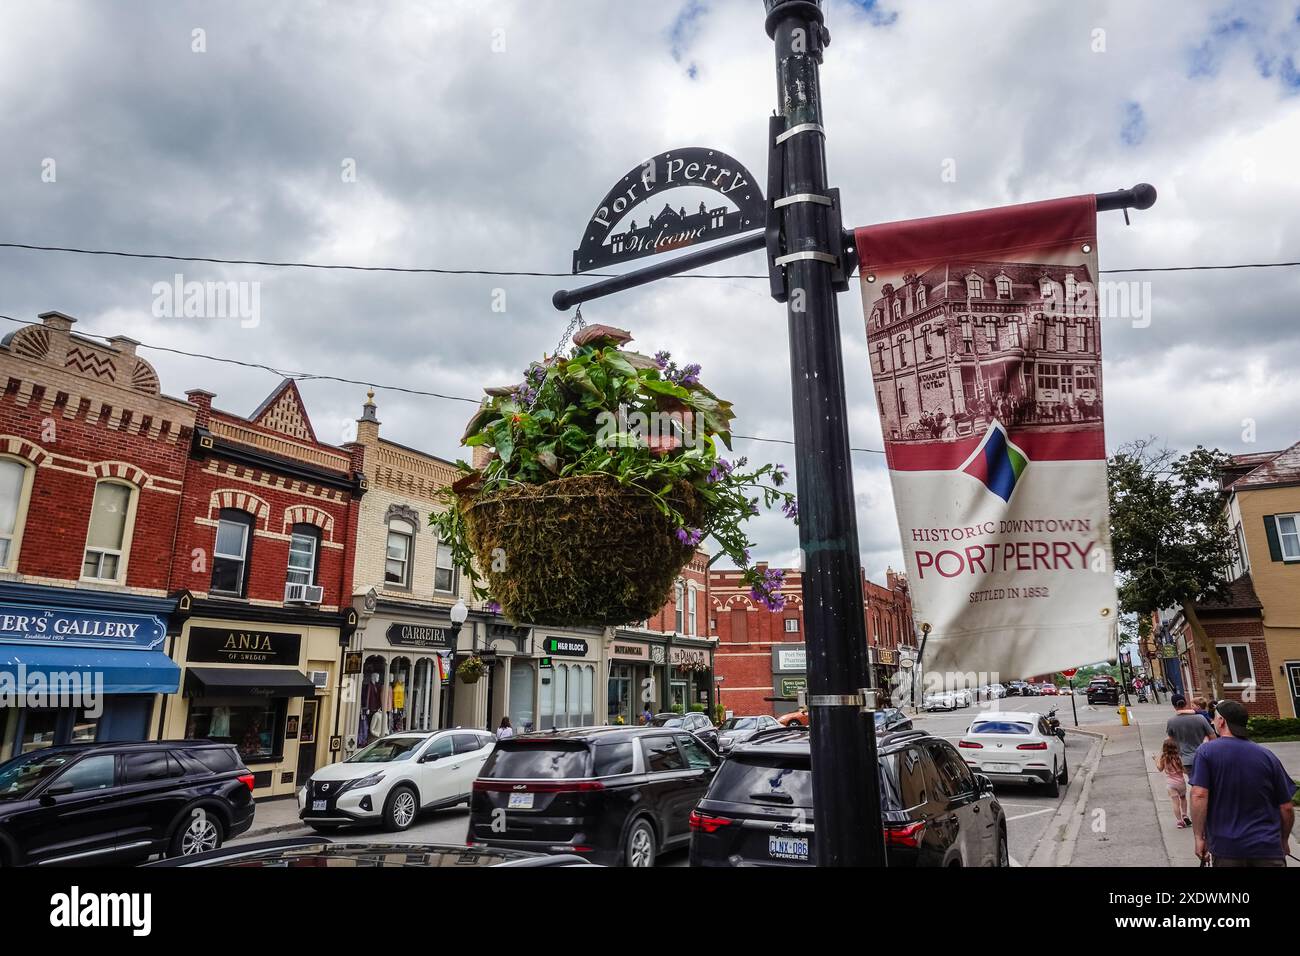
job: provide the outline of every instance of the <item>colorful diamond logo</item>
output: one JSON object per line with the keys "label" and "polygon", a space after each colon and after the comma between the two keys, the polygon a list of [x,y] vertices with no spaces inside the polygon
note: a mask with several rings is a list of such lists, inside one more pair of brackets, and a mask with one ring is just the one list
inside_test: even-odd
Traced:
{"label": "colorful diamond logo", "polygon": [[1008,502],[1029,461],[1025,453],[1010,441],[1004,427],[995,420],[990,425],[981,443],[960,470],[982,482],[989,491]]}

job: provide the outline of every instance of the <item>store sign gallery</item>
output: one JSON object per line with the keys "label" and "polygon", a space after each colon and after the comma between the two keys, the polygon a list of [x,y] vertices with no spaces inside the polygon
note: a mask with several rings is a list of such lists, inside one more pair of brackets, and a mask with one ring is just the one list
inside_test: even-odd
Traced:
{"label": "store sign gallery", "polygon": [[155,647],[163,641],[166,631],[164,622],[156,616],[99,611],[87,612],[28,605],[4,605],[0,612],[0,642],[51,645],[65,644],[79,646],[147,650]]}

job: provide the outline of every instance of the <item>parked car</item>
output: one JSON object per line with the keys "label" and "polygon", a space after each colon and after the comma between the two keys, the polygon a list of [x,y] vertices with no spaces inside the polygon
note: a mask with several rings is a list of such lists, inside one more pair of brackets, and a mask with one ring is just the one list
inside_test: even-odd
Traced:
{"label": "parked car", "polygon": [[293,868],[345,868],[368,867],[391,868],[463,866],[474,867],[583,867],[593,865],[576,855],[541,854],[514,850],[464,847],[460,845],[342,842],[319,837],[304,838],[300,837],[265,841],[152,863],[150,867],[188,867]]}
{"label": "parked car", "polygon": [[1068,766],[1064,743],[1065,732],[1054,724],[1054,711],[1045,716],[1034,712],[1014,712],[988,711],[977,716],[958,743],[958,747],[970,769],[984,774],[995,782],[1040,783],[1046,786],[1048,795],[1057,797],[1061,785],[1068,785]]}
{"label": "parked car", "polygon": [[958,709],[958,699],[956,693],[949,691],[943,691],[925,695],[923,702],[923,708],[927,711],[943,710],[948,711]]}
{"label": "parked car", "polygon": [[1054,684],[1048,683],[1044,683],[1041,688],[1042,695],[1047,696],[1054,696],[1058,695],[1058,687]]}
{"label": "parked car", "polygon": [[705,714],[698,712],[691,712],[686,714],[666,713],[658,714],[651,720],[651,726],[686,730],[696,735],[715,751],[719,751],[719,738],[717,729]]}
{"label": "parked car", "polygon": [[875,711],[875,731],[877,736],[912,729],[913,727],[912,718],[899,709],[895,708],[886,708]]}
{"label": "parked car", "polygon": [[809,710],[805,707],[801,707],[796,710],[780,716],[776,718],[778,723],[784,727],[808,727],[810,722],[809,717]]}
{"label": "parked car", "polygon": [[0,865],[92,864],[140,860],[159,852],[177,856],[209,851],[250,828],[254,817],[253,778],[233,745],[203,741],[159,741],[142,743],[93,743],[51,747],[25,753],[0,765]]}
{"label": "parked car", "polygon": [[1000,683],[995,683],[988,686],[986,699],[992,700],[1003,699],[1008,696],[1008,691],[1006,687]]}
{"label": "parked car", "polygon": [[392,734],[376,740],[344,761],[320,768],[298,792],[299,815],[303,822],[318,832],[330,832],[348,824],[381,824],[391,832],[408,829],[421,812],[450,806],[470,800],[472,783],[497,742],[493,734],[476,729],[455,729],[432,732],[411,732]]}
{"label": "parked car", "polygon": [[1103,676],[1092,679],[1088,684],[1086,694],[1088,704],[1104,704],[1119,705],[1119,686],[1113,677]]}
{"label": "parked car", "polygon": [[958,706],[963,708],[971,705],[974,701],[975,696],[974,691],[970,689],[963,688],[953,691]]}
{"label": "parked car", "polygon": [[518,736],[499,742],[474,784],[467,840],[468,845],[574,853],[599,864],[651,867],[662,850],[685,845],[690,839],[690,814],[719,768],[720,757],[694,735],[677,727],[587,727]]}
{"label": "parked car", "polygon": [[717,729],[719,752],[724,755],[736,744],[745,741],[761,730],[774,729],[781,726],[776,719],[768,715],[732,717],[725,720]]}
{"label": "parked car", "polygon": [[[954,747],[943,739],[917,730],[886,735],[878,742],[882,819],[889,867],[938,866],[1009,866],[1005,812],[994,795],[991,780],[969,770]],[[810,866],[815,860],[815,817],[808,735],[790,731],[763,733],[734,748],[691,817],[692,832],[690,859],[691,866]]]}

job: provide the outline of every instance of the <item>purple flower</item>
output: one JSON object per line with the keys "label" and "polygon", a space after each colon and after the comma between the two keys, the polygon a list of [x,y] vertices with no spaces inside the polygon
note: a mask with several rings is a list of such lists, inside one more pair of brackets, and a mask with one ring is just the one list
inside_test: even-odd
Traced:
{"label": "purple flower", "polygon": [[798,518],[798,507],[796,498],[790,498],[782,505],[782,511],[787,518],[793,521],[797,522]]}
{"label": "purple flower", "polygon": [[784,483],[788,479],[789,474],[786,468],[783,464],[776,464],[773,468],[772,474],[773,482],[778,487]]}
{"label": "purple flower", "polygon": [[499,614],[501,610],[500,604],[495,600],[489,602],[487,606],[488,613]]}
{"label": "purple flower", "polygon": [[684,546],[689,547],[696,547],[703,538],[703,531],[700,529],[687,529],[679,528],[676,532],[676,536],[679,542]]}
{"label": "purple flower", "polygon": [[668,366],[672,355],[667,351],[660,350],[654,357],[656,363],[660,370],[665,370]]}

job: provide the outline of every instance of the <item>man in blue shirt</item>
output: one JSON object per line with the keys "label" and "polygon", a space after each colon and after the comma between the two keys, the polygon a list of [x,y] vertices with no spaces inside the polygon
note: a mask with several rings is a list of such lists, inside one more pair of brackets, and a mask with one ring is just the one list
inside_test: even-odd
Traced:
{"label": "man in blue shirt", "polygon": [[1247,740],[1247,711],[1240,702],[1226,700],[1219,703],[1215,717],[1215,729],[1220,737],[1200,745],[1191,776],[1191,808],[1198,858],[1211,854],[1215,867],[1285,866],[1295,809],[1292,800],[1296,787],[1277,757],[1266,748]]}

